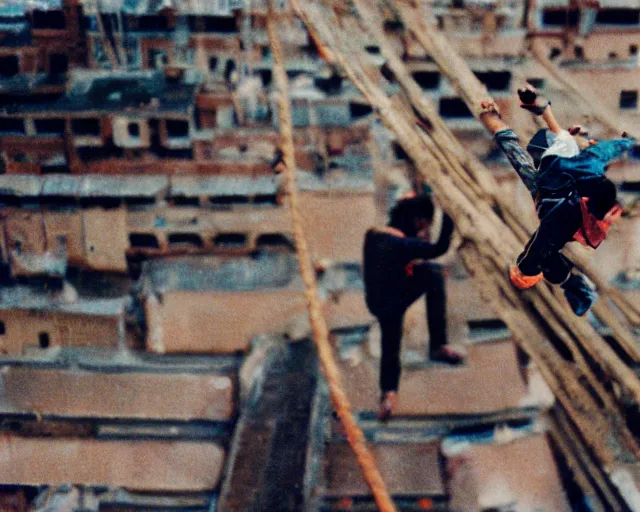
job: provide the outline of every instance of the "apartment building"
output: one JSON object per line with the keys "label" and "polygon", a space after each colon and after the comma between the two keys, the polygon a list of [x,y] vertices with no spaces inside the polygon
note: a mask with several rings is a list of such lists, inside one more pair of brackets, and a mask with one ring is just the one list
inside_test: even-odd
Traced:
{"label": "apartment building", "polygon": [[[272,78],[273,61],[266,29],[268,1],[228,0],[43,0],[0,4],[0,254],[2,258],[0,308],[0,508],[20,512],[36,510],[376,510],[331,407],[312,343],[282,179],[271,167],[280,143]],[[417,180],[401,147],[384,130],[354,86],[320,58],[316,44],[285,0],[276,2],[289,79],[300,201],[322,305],[348,396],[396,503],[406,510],[567,510],[602,499],[581,470],[581,455],[560,427],[553,397],[533,364],[516,349],[505,326],[495,318],[457,258],[446,265],[450,340],[467,345],[468,362],[455,368],[428,363],[424,302],[407,312],[403,354],[403,379],[396,419],[385,425],[375,421],[380,340],[362,295],[361,242],[368,227],[385,221],[387,207]],[[521,129],[533,126],[515,102],[515,89],[526,80],[544,90],[567,119],[574,114],[562,88],[528,52],[528,36],[545,41],[550,57],[577,78],[613,93],[605,105],[637,124],[631,91],[637,83],[637,23],[633,1],[604,2],[596,15],[557,1],[466,2],[422,1],[424,12],[464,57],[498,103],[506,120]],[[490,166],[507,193],[519,194],[516,178],[453,87],[397,20],[384,26],[411,73],[463,144]],[[598,252],[609,261],[608,279],[631,270],[639,236],[635,219],[613,236],[626,243],[624,255]],[[633,202],[634,162],[613,169]],[[362,35],[373,71],[383,63],[379,47]]]}

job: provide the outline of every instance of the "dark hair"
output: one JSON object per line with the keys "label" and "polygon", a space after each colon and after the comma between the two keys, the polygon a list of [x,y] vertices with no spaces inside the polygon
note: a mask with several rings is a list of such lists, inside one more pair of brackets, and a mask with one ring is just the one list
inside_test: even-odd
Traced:
{"label": "dark hair", "polygon": [[552,142],[552,136],[547,128],[540,128],[531,139],[526,149],[531,156],[537,169],[540,165],[541,157],[545,150],[549,148]]}
{"label": "dark hair", "polygon": [[433,218],[434,208],[433,202],[429,196],[420,196],[416,197],[403,199],[397,202],[390,212],[389,226],[393,227],[400,230],[407,236],[416,236],[417,232],[415,222],[418,219],[425,219],[430,220]]}

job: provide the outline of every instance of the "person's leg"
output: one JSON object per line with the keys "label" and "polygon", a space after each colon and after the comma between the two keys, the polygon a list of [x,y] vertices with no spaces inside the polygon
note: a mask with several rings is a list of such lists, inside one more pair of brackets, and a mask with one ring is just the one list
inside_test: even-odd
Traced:
{"label": "person's leg", "polygon": [[446,317],[446,292],[445,283],[442,266],[438,264],[431,263],[424,265],[425,269],[424,282],[427,322],[429,337],[429,352],[431,356],[439,351],[447,342]]}
{"label": "person's leg", "polygon": [[567,280],[574,266],[572,262],[564,255],[558,252],[548,257],[543,263],[542,270],[545,280],[552,284],[560,285]]}
{"label": "person's leg", "polygon": [[564,292],[565,297],[575,315],[581,316],[588,311],[598,297],[597,293],[589,284],[581,274],[572,273],[573,263],[566,257],[562,254],[558,252],[547,257],[544,261],[541,268],[545,279],[552,284],[560,285]]}
{"label": "person's leg", "polygon": [[380,390],[383,395],[387,392],[391,391],[396,392],[398,388],[401,370],[400,359],[400,353],[404,313],[388,312],[378,318],[381,332],[381,357],[379,379]]}
{"label": "person's leg", "polygon": [[380,406],[377,415],[378,420],[385,421],[390,417],[396,402],[401,370],[400,352],[402,333],[402,328],[404,313],[387,312],[382,316],[378,316],[381,332],[381,358],[379,374],[379,384],[381,392]]}
{"label": "person's leg", "polygon": [[541,208],[546,210],[541,217],[541,224],[527,244],[524,251],[519,256],[517,260],[517,267],[524,276],[535,276],[542,272],[546,261],[558,253],[573,236],[580,226],[581,220],[581,213],[579,204],[572,200],[566,199],[554,204],[550,202],[548,206],[543,204]]}
{"label": "person's leg", "polygon": [[415,292],[415,296],[425,293],[427,327],[429,332],[429,360],[456,364],[464,361],[464,354],[457,350],[447,345],[446,285],[442,265],[434,263],[426,263],[418,266],[415,270],[414,276],[415,282],[419,289]]}

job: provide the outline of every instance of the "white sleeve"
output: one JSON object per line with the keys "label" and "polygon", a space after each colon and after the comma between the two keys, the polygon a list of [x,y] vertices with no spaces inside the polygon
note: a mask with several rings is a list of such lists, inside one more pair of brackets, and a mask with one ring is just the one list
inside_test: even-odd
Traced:
{"label": "white sleeve", "polygon": [[541,159],[545,158],[546,156],[553,155],[570,158],[579,154],[580,150],[573,136],[567,130],[563,130],[557,134],[553,143],[542,155]]}

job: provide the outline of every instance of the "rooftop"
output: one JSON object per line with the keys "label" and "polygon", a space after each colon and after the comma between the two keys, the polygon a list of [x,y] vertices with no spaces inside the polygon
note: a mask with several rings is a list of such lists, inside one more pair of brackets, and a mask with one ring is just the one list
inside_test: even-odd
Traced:
{"label": "rooftop", "polygon": [[247,291],[272,288],[285,288],[300,282],[299,273],[296,258],[290,254],[274,253],[276,254],[262,254],[255,257],[237,257],[230,259],[210,256],[204,257],[185,257],[166,260],[150,260],[144,264],[142,281],[153,292],[160,293],[175,290],[202,292],[209,291]]}
{"label": "rooftop", "polygon": [[[162,72],[154,71],[120,72],[88,71],[76,71],[71,74],[69,89],[66,95],[59,99],[36,104],[20,104],[13,107],[13,112],[53,112],[75,112],[90,111],[113,112],[132,111],[139,115],[145,114],[150,115],[162,113],[188,113],[194,106],[196,93],[199,86],[200,76],[197,72],[185,73],[183,80],[176,82],[167,80]],[[24,79],[16,78],[16,84]]]}

